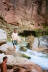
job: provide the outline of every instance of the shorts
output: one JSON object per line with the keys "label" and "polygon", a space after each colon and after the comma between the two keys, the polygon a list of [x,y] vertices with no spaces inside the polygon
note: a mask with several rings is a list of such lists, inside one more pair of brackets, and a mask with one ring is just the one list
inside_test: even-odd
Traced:
{"label": "shorts", "polygon": [[17,41],[15,40],[12,41],[13,45],[17,45]]}

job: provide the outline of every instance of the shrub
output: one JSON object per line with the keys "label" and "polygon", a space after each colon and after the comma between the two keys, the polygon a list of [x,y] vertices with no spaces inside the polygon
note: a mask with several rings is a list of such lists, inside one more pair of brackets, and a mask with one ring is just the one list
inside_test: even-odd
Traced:
{"label": "shrub", "polygon": [[31,59],[31,57],[27,55],[23,54],[22,53],[22,57],[24,57],[28,59]]}

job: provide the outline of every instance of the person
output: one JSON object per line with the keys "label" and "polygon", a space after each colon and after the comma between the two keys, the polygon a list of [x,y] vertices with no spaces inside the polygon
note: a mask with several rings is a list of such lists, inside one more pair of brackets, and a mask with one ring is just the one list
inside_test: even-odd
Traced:
{"label": "person", "polygon": [[5,57],[7,56],[3,57],[3,61],[1,65],[1,72],[7,72],[7,64],[6,66],[7,61],[7,57]]}
{"label": "person", "polygon": [[18,36],[18,32],[17,34],[16,29],[14,29],[14,32],[12,34],[12,42],[15,49],[16,49],[16,47]]}

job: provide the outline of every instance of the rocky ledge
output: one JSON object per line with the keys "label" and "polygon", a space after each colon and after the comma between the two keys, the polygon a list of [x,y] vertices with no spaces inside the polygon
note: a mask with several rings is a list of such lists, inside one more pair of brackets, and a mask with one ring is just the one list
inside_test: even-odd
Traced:
{"label": "rocky ledge", "polygon": [[32,63],[33,64],[24,64],[20,65],[22,64],[14,66],[13,67],[9,66],[8,69],[8,71],[6,72],[43,72],[41,68],[38,66]]}

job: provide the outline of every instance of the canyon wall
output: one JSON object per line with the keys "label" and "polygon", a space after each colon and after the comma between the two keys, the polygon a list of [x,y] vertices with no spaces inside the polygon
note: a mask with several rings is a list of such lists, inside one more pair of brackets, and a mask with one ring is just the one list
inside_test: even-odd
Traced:
{"label": "canyon wall", "polygon": [[41,28],[44,24],[48,25],[48,1],[46,0],[0,0],[0,16],[2,16],[7,22],[8,23],[22,26],[28,26],[28,25],[33,28],[38,28],[36,27]]}

